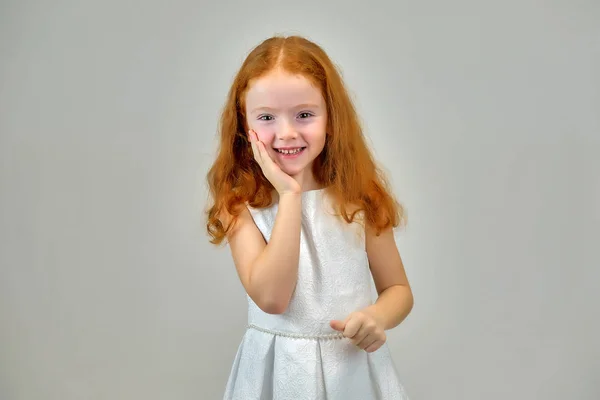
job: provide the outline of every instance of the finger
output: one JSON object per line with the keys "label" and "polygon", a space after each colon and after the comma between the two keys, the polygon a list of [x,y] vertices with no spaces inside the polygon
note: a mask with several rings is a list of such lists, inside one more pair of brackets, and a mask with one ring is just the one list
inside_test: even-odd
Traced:
{"label": "finger", "polygon": [[256,134],[257,133],[252,130],[250,132],[250,142],[252,145],[252,151],[254,151],[254,155],[258,158],[260,159],[260,152],[258,149],[258,138]]}
{"label": "finger", "polygon": [[254,131],[250,130],[249,132],[249,136],[252,149],[254,158],[260,166],[262,163],[262,157],[257,145],[258,141],[257,137]]}
{"label": "finger", "polygon": [[268,164],[266,163],[272,162],[272,160],[267,151],[266,148],[265,144],[259,139],[257,134],[255,131],[251,131],[254,133],[255,143],[256,148],[260,158],[260,161],[264,164]]}
{"label": "finger", "polygon": [[361,347],[361,344],[364,344],[365,341],[370,340],[374,340],[368,338],[370,337],[369,332],[364,325],[363,325],[352,339],[352,341],[355,345],[359,347],[364,348],[365,347]]}
{"label": "finger", "polygon": [[348,338],[354,338],[360,329],[362,325],[361,321],[355,318],[350,318],[347,322],[344,331],[344,336]]}
{"label": "finger", "polygon": [[331,328],[337,331],[343,332],[345,327],[345,323],[341,321],[337,320],[332,320],[334,321],[330,321],[330,324]]}
{"label": "finger", "polygon": [[280,169],[281,167],[271,156],[268,152],[266,148],[266,146],[263,142],[259,141],[257,147],[258,145],[259,150],[261,153],[261,160],[266,168],[268,168],[272,170],[275,169]]}
{"label": "finger", "polygon": [[385,342],[381,340],[377,340],[372,344],[366,347],[365,350],[366,352],[371,353],[379,349],[384,343]]}
{"label": "finger", "polygon": [[372,335],[366,335],[363,340],[362,340],[356,345],[360,348],[364,350],[365,350],[370,346],[374,344],[374,343],[378,341],[378,339]]}
{"label": "finger", "polygon": [[263,142],[257,139],[257,146],[259,150],[261,157],[262,160],[265,161],[267,160],[267,157],[270,161],[270,157],[268,154],[265,146]]}

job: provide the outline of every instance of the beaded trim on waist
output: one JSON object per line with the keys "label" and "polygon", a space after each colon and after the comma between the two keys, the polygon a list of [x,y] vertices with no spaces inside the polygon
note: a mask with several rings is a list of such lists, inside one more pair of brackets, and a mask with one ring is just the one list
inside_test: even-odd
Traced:
{"label": "beaded trim on waist", "polygon": [[285,332],[268,329],[257,326],[253,324],[249,324],[246,329],[253,329],[262,332],[274,335],[279,336],[297,339],[327,340],[336,339],[340,339],[344,338],[343,333],[318,334],[309,334],[299,333]]}

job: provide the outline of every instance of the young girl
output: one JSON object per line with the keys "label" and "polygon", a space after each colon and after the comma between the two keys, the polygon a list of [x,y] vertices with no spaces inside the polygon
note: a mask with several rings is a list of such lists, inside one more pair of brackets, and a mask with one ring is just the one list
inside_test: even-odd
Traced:
{"label": "young girl", "polygon": [[[215,245],[227,239],[239,277],[248,295],[248,326],[238,350],[225,391],[224,399],[335,400],[407,399],[386,343],[386,332],[405,319],[413,306],[413,297],[392,232],[403,220],[402,209],[391,194],[367,147],[355,110],[338,72],[324,51],[316,44],[304,38],[295,36],[267,38],[249,54],[234,80],[220,122],[220,150],[207,178],[213,203],[209,206],[207,229]],[[378,295],[375,303],[371,290],[373,280]]]}

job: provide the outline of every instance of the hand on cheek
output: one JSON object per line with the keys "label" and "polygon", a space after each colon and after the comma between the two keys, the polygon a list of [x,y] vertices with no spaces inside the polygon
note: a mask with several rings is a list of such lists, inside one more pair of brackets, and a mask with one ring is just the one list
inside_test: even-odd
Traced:
{"label": "hand on cheek", "polygon": [[285,194],[290,193],[295,195],[301,193],[301,187],[296,180],[284,172],[282,170],[278,164],[271,158],[265,145],[254,131],[250,130],[248,135],[252,148],[253,155],[255,160],[259,165],[264,175],[271,183],[280,194]]}

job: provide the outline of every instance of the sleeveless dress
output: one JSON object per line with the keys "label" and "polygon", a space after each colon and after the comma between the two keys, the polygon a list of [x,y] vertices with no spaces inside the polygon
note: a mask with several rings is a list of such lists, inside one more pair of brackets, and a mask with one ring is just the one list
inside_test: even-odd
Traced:
{"label": "sleeveless dress", "polygon": [[[248,295],[248,325],[237,351],[225,390],[224,400],[377,400],[408,399],[397,373],[387,343],[374,352],[368,353],[354,345],[328,325],[332,319],[344,320],[349,314],[372,304],[374,292],[365,246],[364,229],[359,223],[348,224],[341,218],[333,215],[333,210],[324,189],[303,192],[300,249],[297,284],[287,310],[282,314],[274,315],[263,312]],[[276,203],[264,209],[248,208],[257,226],[268,243],[270,238],[278,207]]]}

